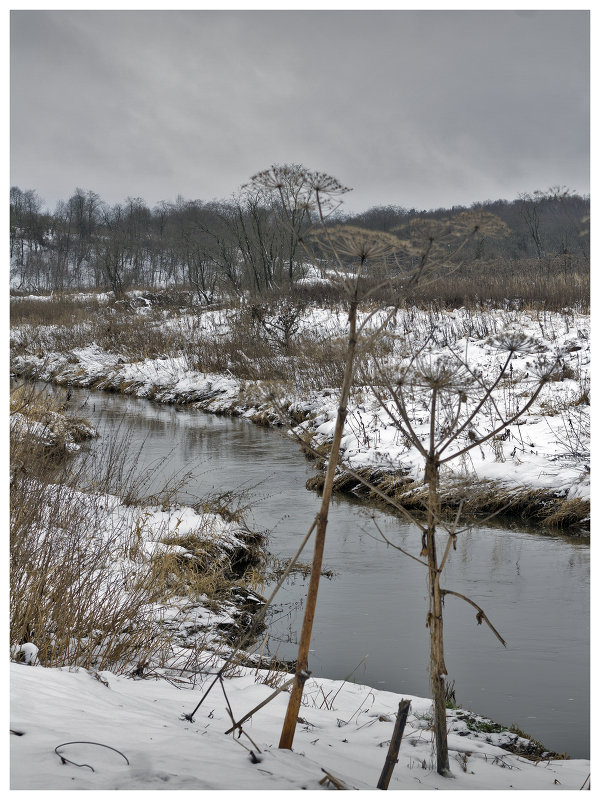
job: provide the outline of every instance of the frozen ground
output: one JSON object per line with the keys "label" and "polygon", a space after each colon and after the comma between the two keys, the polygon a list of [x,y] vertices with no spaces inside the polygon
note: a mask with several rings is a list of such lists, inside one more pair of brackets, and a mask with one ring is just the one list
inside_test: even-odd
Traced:
{"label": "frozen ground", "polygon": [[[226,709],[228,702],[237,721],[274,691],[262,682],[267,674],[246,669],[223,682],[228,701],[217,683],[190,723],[182,715],[191,713],[201,696],[202,687],[186,688],[186,681],[136,680],[104,672],[98,675],[84,670],[54,669],[11,663],[11,789],[89,789],[315,790],[334,787],[320,784],[326,770],[351,788],[374,789],[384,763],[400,696],[349,683],[309,679],[292,752],[277,749],[287,698],[285,691],[256,713],[244,726],[252,741],[243,734],[239,741],[223,734],[232,725]],[[452,779],[438,776],[432,764],[431,734],[427,727],[428,700],[411,696],[412,706],[390,788],[406,790],[579,790],[585,783],[590,769],[588,760],[542,761],[535,763],[509,753],[489,741],[460,736],[461,722],[449,737]],[[248,750],[255,752],[255,764]]]}

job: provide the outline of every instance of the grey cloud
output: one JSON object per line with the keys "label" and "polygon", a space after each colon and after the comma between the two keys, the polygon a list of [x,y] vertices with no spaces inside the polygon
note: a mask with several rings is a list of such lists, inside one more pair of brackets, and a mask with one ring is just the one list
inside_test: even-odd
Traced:
{"label": "grey cloud", "polygon": [[589,15],[584,12],[293,12],[78,12],[12,12],[11,79],[12,181],[25,188],[36,188],[50,204],[69,195],[76,185],[93,189],[112,202],[137,194],[152,203],[178,195],[206,199],[229,196],[254,172],[276,162],[293,161],[330,172],[356,188],[346,204],[356,209],[386,203],[425,207],[471,202],[564,183],[581,192],[589,191]]}

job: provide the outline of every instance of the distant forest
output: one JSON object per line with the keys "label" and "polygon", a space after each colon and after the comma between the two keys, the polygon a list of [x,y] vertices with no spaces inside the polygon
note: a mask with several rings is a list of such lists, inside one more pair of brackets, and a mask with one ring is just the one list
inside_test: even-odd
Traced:
{"label": "distant forest", "polygon": [[[140,197],[112,205],[105,203],[96,192],[76,189],[69,199],[59,202],[53,214],[46,211],[36,191],[12,187],[10,195],[11,291],[21,294],[90,288],[113,291],[118,297],[131,288],[157,289],[174,288],[193,294],[195,301],[208,305],[225,295],[251,294],[261,296],[292,292],[299,297],[326,291],[305,281],[307,272],[298,238],[310,223],[299,206],[292,232],[280,208],[259,193],[243,189],[235,198],[219,202],[188,201],[180,197],[174,202],[161,202],[151,209]],[[586,305],[589,292],[589,198],[558,188],[522,195],[514,201],[499,200],[427,211],[391,206],[375,207],[358,214],[335,213],[330,222],[396,234],[402,241],[413,237],[416,227],[442,223],[450,226],[467,211],[492,213],[501,221],[497,235],[475,235],[465,252],[463,267],[449,283],[431,286],[421,295],[415,289],[414,302],[438,300],[444,304],[519,301],[543,303],[549,306]]]}

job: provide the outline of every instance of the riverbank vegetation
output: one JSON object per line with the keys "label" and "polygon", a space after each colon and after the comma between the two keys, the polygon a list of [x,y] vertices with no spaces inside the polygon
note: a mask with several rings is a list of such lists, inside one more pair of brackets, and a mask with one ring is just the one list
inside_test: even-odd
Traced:
{"label": "riverbank vegetation", "polygon": [[[195,306],[168,308],[152,303],[152,293],[138,293],[122,304],[109,297],[71,296],[66,315],[54,316],[53,304],[40,299],[14,300],[11,338],[12,374],[52,381],[63,385],[101,388],[167,403],[188,404],[219,413],[244,415],[258,423],[275,426],[294,425],[308,455],[327,456],[336,406],[336,387],[341,386],[346,315],[342,308],[315,303],[298,307],[286,348],[265,330],[252,303],[212,309]],[[429,357],[468,353],[469,361],[489,380],[499,357],[490,342],[507,330],[522,332],[547,349],[547,357],[560,359],[556,370],[533,406],[503,440],[485,440],[442,479],[442,506],[451,512],[457,483],[467,481],[471,490],[465,497],[465,512],[491,513],[511,502],[508,510],[525,518],[552,525],[589,526],[589,461],[590,361],[589,316],[567,308],[559,312],[497,309],[477,312],[464,308],[447,311],[431,308],[379,308],[374,304],[359,313],[360,320],[374,309],[373,325],[391,311],[384,334],[357,350],[358,369],[350,396],[348,417],[342,448],[342,473],[336,475],[334,490],[371,495],[344,467],[359,473],[373,484],[414,508],[421,500],[422,475],[412,451],[379,404],[369,384],[376,362],[401,369],[420,348]],[[517,356],[495,390],[481,429],[470,434],[483,439],[498,410],[509,415],[526,402],[533,380],[532,357]],[[271,304],[268,318],[274,325],[290,303]],[[318,474],[312,488],[321,486]]]}
{"label": "riverbank vegetation", "polygon": [[36,662],[46,666],[76,665],[89,669],[141,674],[146,670],[185,668],[192,670],[227,647],[226,642],[246,629],[253,611],[264,603],[253,587],[265,569],[264,537],[247,529],[241,510],[234,514],[235,498],[222,510],[219,498],[205,498],[195,510],[173,503],[171,486],[150,497],[143,493],[145,478],[133,470],[134,453],[128,452],[127,438],[107,443],[104,458],[86,458],[73,443],[73,430],[79,441],[97,434],[89,423],[69,417],[64,408],[66,400],[22,383],[11,393],[11,431],[10,644],[16,659],[30,657],[23,644],[35,644]]}

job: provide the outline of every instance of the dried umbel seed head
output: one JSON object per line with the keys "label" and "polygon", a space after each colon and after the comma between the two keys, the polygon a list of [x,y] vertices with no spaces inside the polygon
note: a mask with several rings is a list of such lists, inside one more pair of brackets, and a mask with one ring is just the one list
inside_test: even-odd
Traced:
{"label": "dried umbel seed head", "polygon": [[349,192],[351,188],[343,185],[335,178],[325,173],[316,172],[308,172],[307,179],[310,186],[316,192],[327,195],[337,195]]}
{"label": "dried umbel seed head", "polygon": [[269,168],[253,175],[249,184],[245,184],[243,188],[260,189],[267,191],[289,193],[306,204],[310,204],[312,200],[317,194],[322,202],[329,198],[349,192],[350,188],[343,185],[335,178],[325,173],[313,171],[297,164],[289,165],[273,165]]}
{"label": "dried umbel seed head", "polygon": [[463,402],[469,390],[474,385],[474,379],[471,373],[466,370],[463,364],[451,357],[441,356],[442,357],[423,359],[418,361],[410,372],[413,374],[405,374],[403,383],[408,383],[435,391],[439,393],[457,394]]}
{"label": "dried umbel seed head", "polygon": [[255,188],[262,188],[268,190],[276,190],[296,186],[305,186],[308,182],[309,171],[301,165],[291,165],[273,165],[269,168],[259,172],[251,177],[251,184],[246,184],[245,187],[252,185]]}
{"label": "dried umbel seed head", "polygon": [[544,352],[547,349],[545,345],[532,337],[520,331],[516,331],[506,330],[492,337],[488,340],[488,344],[495,348],[509,353],[536,354]]}
{"label": "dried umbel seed head", "polygon": [[496,238],[508,235],[509,229],[495,214],[475,209],[462,212],[450,218],[433,219],[417,217],[404,224],[392,229],[403,241],[405,251],[409,254],[416,255],[429,254],[430,258],[438,259],[442,257],[447,257],[473,236],[477,234],[492,238]]}
{"label": "dried umbel seed head", "polygon": [[560,360],[556,358],[550,359],[545,355],[541,355],[536,361],[532,369],[533,375],[538,378],[540,383],[545,383],[559,379],[561,368]]}
{"label": "dried umbel seed head", "polygon": [[392,228],[392,232],[398,235],[407,254],[415,255],[421,254],[425,248],[430,248],[435,243],[445,243],[448,239],[452,237],[452,227],[447,220],[433,220],[421,218],[414,218],[406,224]]}
{"label": "dried umbel seed head", "polygon": [[342,225],[331,229],[327,232],[321,231],[315,231],[311,233],[311,238],[318,243],[320,247],[327,251],[334,252],[341,256],[362,261],[384,258],[391,255],[402,247],[401,241],[392,234],[364,229],[356,226]]}
{"label": "dried umbel seed head", "polygon": [[502,237],[507,236],[510,232],[509,227],[498,217],[494,214],[480,209],[472,209],[467,211],[462,212],[452,219],[456,233],[463,234],[470,231],[475,231],[488,237]]}

